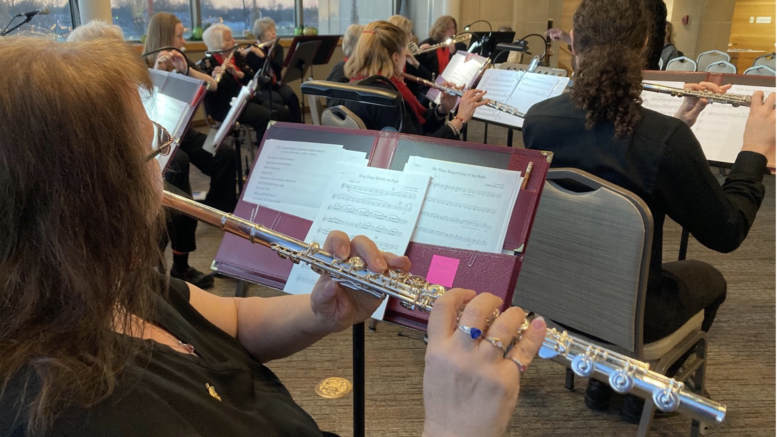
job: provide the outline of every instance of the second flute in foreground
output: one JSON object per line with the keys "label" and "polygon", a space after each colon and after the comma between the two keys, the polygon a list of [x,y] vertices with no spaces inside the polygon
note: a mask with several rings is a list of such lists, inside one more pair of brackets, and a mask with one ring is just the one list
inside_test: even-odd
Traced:
{"label": "second flute in foreground", "polygon": [[744,95],[715,93],[711,91],[703,91],[670,87],[646,82],[642,84],[643,90],[648,91],[672,95],[678,97],[694,97],[707,99],[709,103],[716,103],[729,104],[735,107],[743,106],[750,107],[751,103],[751,96]]}
{"label": "second flute in foreground", "polygon": [[[406,308],[430,312],[436,300],[446,291],[442,286],[428,283],[424,278],[402,271],[394,270],[381,274],[370,272],[364,261],[357,257],[342,261],[324,251],[315,243],[309,244],[233,215],[225,213],[180,196],[164,191],[163,204],[230,233],[270,248],[281,257],[296,263],[306,263],[318,274],[329,274],[331,278],[347,288],[368,293],[380,299],[390,296],[399,299]],[[540,357],[553,360],[571,367],[576,374],[585,377],[595,377],[609,381],[610,386],[619,393],[632,393],[641,397],[652,399],[658,409],[665,412],[679,411],[702,422],[721,423],[725,417],[727,407],[689,391],[684,384],[650,370],[648,364],[611,351],[584,340],[550,328],[539,352]]]}

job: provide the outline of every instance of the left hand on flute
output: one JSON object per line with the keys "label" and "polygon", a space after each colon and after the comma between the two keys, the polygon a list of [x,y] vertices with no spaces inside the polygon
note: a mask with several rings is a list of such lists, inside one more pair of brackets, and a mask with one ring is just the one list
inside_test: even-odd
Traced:
{"label": "left hand on flute", "polygon": [[[693,126],[702,110],[708,105],[708,100],[703,98],[689,97],[684,97],[682,106],[678,110],[674,117],[679,119],[686,123],[689,127]],[[701,82],[697,84],[693,83],[686,83],[684,88],[696,91],[711,91],[719,94],[723,94],[731,88],[731,84],[724,85],[720,86],[710,82]]]}

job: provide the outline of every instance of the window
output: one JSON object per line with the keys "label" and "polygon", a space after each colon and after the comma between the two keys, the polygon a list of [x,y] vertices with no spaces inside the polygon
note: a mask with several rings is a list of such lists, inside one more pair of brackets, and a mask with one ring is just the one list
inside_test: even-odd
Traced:
{"label": "window", "polygon": [[385,20],[394,14],[394,0],[316,0],[316,19],[318,26],[319,34],[336,35],[342,35],[350,24],[367,24],[373,21],[380,20]]}
{"label": "window", "polygon": [[9,29],[24,21],[25,16],[14,18],[17,14],[22,14],[45,8],[49,9],[49,14],[40,14],[33,16],[31,21],[14,30],[10,35],[21,33],[28,33],[45,34],[63,40],[72,28],[72,20],[69,0],[23,0],[19,1],[9,0],[2,0],[0,4],[0,30],[7,27]]}
{"label": "window", "polygon": [[269,17],[275,20],[277,35],[293,35],[295,27],[295,0],[201,0],[202,24],[222,22],[231,28],[235,38],[242,38],[253,32],[253,24],[257,18]]}
{"label": "window", "polygon": [[141,36],[145,35],[147,30],[149,20],[154,13],[159,12],[167,12],[176,15],[183,25],[185,30],[184,34],[185,38],[190,38],[192,25],[190,4],[188,0],[111,0],[111,9],[113,17],[113,24],[120,26],[124,33],[125,39],[130,40],[141,40]]}

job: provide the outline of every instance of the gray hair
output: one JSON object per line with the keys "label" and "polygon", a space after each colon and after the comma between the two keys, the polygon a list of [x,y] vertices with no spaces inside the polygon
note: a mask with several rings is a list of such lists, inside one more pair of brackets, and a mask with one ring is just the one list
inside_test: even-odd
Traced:
{"label": "gray hair", "polygon": [[346,57],[350,57],[358,41],[358,40],[364,29],[364,25],[351,24],[347,29],[343,37],[342,49]]}
{"label": "gray hair", "polygon": [[227,31],[231,32],[231,28],[223,24],[213,24],[206,29],[202,35],[202,39],[209,51],[214,52],[223,50],[224,40],[223,33]]}
{"label": "gray hair", "polygon": [[271,28],[275,28],[276,24],[272,18],[268,17],[263,17],[255,20],[253,27],[253,32],[256,39],[261,39],[265,32],[266,32]]}
{"label": "gray hair", "polygon": [[124,42],[124,37],[122,29],[118,26],[99,20],[92,20],[85,24],[77,27],[68,35],[67,40],[69,42],[76,42],[89,41],[101,38],[113,38]]}

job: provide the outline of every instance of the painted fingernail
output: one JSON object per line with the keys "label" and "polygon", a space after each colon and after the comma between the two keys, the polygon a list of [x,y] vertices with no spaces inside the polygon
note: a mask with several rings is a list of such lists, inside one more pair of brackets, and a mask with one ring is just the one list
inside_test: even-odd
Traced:
{"label": "painted fingernail", "polygon": [[542,316],[538,316],[533,320],[531,324],[532,328],[537,329],[541,329],[547,326],[546,325],[544,318]]}

